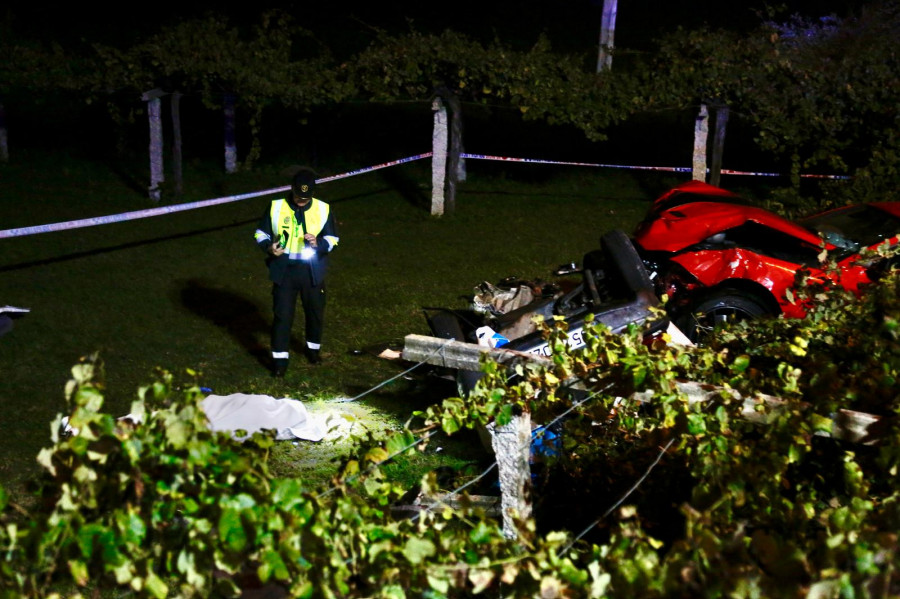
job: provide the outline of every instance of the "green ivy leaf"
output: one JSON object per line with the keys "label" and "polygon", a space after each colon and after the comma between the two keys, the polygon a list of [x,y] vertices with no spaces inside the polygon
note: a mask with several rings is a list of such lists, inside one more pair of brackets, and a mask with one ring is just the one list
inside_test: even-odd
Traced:
{"label": "green ivy leaf", "polygon": [[501,427],[506,425],[510,423],[512,419],[513,413],[513,406],[509,404],[504,404],[499,410],[496,415],[496,425]]}
{"label": "green ivy leaf", "polygon": [[305,502],[303,495],[303,483],[299,479],[291,478],[286,479],[280,479],[274,482],[271,495],[273,504],[283,510],[288,511],[294,509],[297,505]]}
{"label": "green ivy leaf", "polygon": [[443,430],[446,434],[450,435],[460,430],[460,424],[458,419],[454,417],[448,415],[444,415],[441,420],[441,425]]}
{"label": "green ivy leaf", "polygon": [[703,414],[693,413],[687,415],[687,429],[690,434],[697,435],[706,431],[706,422]]}
{"label": "green ivy leaf", "polygon": [[103,405],[103,395],[94,386],[85,386],[83,387],[79,387],[75,397],[76,405],[83,407],[86,410],[93,413],[99,412]]}
{"label": "green ivy leaf", "polygon": [[144,588],[149,592],[151,596],[157,599],[165,599],[168,595],[168,586],[163,582],[164,581],[151,571],[144,580]]}
{"label": "green ivy leaf", "polygon": [[746,354],[741,355],[736,357],[732,363],[730,368],[733,372],[738,373],[744,373],[750,365],[751,361],[750,356]]}
{"label": "green ivy leaf", "polygon": [[403,548],[402,553],[410,563],[416,565],[420,564],[428,558],[433,556],[436,552],[435,545],[428,539],[412,537],[408,539]]}
{"label": "green ivy leaf", "polygon": [[450,588],[450,582],[446,576],[442,573],[438,574],[430,571],[426,573],[426,578],[431,589],[435,590],[442,595],[447,595]]}
{"label": "green ivy leaf", "polygon": [[188,442],[189,436],[189,430],[187,424],[181,420],[172,418],[167,422],[166,431],[166,438],[173,447],[177,449],[184,448]]}
{"label": "green ivy leaf", "polygon": [[612,576],[607,572],[602,572],[598,563],[593,560],[588,566],[588,571],[591,577],[590,596],[597,598],[606,596],[607,590],[612,581]]}
{"label": "green ivy leaf", "polygon": [[194,553],[186,549],[182,549],[178,554],[176,565],[177,571],[183,574],[187,582],[195,588],[201,589],[205,586],[206,581],[203,575],[199,573],[196,567],[196,559]]}
{"label": "green ivy leaf", "polygon": [[374,447],[367,452],[365,458],[366,460],[371,462],[377,464],[381,463],[387,460],[390,456],[388,452],[382,447]]}
{"label": "green ivy leaf", "polygon": [[263,553],[260,560],[260,564],[257,571],[261,581],[265,583],[273,576],[278,580],[287,580],[291,577],[288,569],[281,556],[277,551],[270,550]]}
{"label": "green ivy leaf", "polygon": [[51,448],[42,448],[37,455],[37,462],[53,475],[56,475],[56,469],[53,463],[53,456],[55,455],[55,451]]}
{"label": "green ivy leaf", "polygon": [[140,515],[130,509],[126,512],[119,512],[115,514],[117,527],[121,534],[123,541],[134,546],[140,546],[144,539],[146,534],[146,525]]}
{"label": "green ivy leaf", "polygon": [[78,586],[86,586],[89,581],[88,569],[85,562],[78,560],[70,560],[67,562],[69,571],[73,579]]}
{"label": "green ivy leaf", "polygon": [[248,538],[242,522],[240,511],[237,509],[227,508],[223,510],[218,522],[218,532],[219,538],[230,551],[239,552],[247,546]]}
{"label": "green ivy leaf", "polygon": [[830,434],[833,432],[834,422],[831,418],[825,417],[818,414],[813,414],[811,417],[811,421],[814,431],[818,432],[822,432]]}
{"label": "green ivy leaf", "polygon": [[632,370],[633,385],[637,388],[641,388],[647,378],[648,370],[644,365],[640,365]]}
{"label": "green ivy leaf", "polygon": [[469,533],[469,539],[475,544],[481,544],[488,543],[493,539],[496,532],[495,528],[488,525],[483,521],[479,521],[472,529]]}
{"label": "green ivy leaf", "polygon": [[381,589],[380,597],[387,599],[406,599],[407,596],[402,586],[396,585],[387,585]]}
{"label": "green ivy leaf", "polygon": [[[474,568],[469,570],[468,576],[469,582],[473,585],[472,592],[474,595],[482,592],[490,586],[494,579],[494,572],[488,569]],[[551,594],[542,595],[545,596],[555,596]]]}
{"label": "green ivy leaf", "polygon": [[385,445],[387,452],[392,455],[398,454],[405,450],[411,449],[416,440],[415,437],[409,430],[405,430],[391,436],[388,440]]}

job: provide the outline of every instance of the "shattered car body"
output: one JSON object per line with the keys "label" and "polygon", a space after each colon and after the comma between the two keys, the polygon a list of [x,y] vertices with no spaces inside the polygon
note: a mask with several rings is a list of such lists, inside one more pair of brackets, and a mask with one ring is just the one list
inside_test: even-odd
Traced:
{"label": "shattered car body", "polygon": [[[539,315],[547,321],[560,316],[566,321],[569,347],[576,348],[586,345],[582,333],[587,316],[593,315],[594,321],[604,323],[614,332],[621,332],[634,323],[651,322],[646,334],[651,335],[664,331],[668,323],[665,319],[658,319],[654,309],[659,303],[653,284],[641,258],[627,234],[619,230],[613,230],[601,237],[601,248],[585,255],[581,267],[571,264],[556,270],[557,276],[574,278],[551,284],[538,284],[508,279],[497,285],[482,283],[478,288],[470,307],[466,309],[426,308],[426,321],[436,337],[479,344],[479,334],[487,326],[505,348],[546,357],[550,355],[550,346],[533,321]],[[462,393],[471,390],[482,373],[460,371],[456,376]],[[499,346],[484,338],[482,345]]]}
{"label": "shattered car body", "polygon": [[[695,341],[714,327],[727,321],[783,314],[788,317],[804,317],[807,307],[792,300],[788,291],[796,284],[798,272],[803,271],[814,281],[830,281],[854,292],[877,279],[889,262],[865,254],[886,242],[893,247],[900,231],[900,202],[884,202],[842,207],[793,222],[761,208],[755,207],[734,193],[701,182],[693,181],[677,186],[657,199],[634,233],[634,241],[654,281],[657,293],[668,296],[667,311],[677,326]],[[837,270],[832,272],[823,267],[821,258],[826,256],[836,262]]]}

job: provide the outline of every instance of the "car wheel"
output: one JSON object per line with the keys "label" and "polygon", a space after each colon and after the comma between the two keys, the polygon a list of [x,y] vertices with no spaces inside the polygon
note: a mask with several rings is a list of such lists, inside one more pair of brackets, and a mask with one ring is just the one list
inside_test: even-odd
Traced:
{"label": "car wheel", "polygon": [[675,323],[692,342],[699,343],[706,339],[718,328],[741,321],[752,320],[772,314],[761,300],[751,294],[733,290],[725,290],[713,294],[692,305],[687,313],[676,319]]}

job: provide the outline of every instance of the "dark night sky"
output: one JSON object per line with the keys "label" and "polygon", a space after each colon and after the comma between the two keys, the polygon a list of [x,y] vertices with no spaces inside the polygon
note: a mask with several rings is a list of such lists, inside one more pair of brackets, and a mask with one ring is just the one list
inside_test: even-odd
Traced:
{"label": "dark night sky", "polygon": [[[530,45],[542,31],[548,34],[555,48],[567,51],[592,50],[598,38],[602,0],[522,0],[433,2],[428,0],[397,0],[390,2],[372,2],[325,0],[319,3],[303,1],[272,3],[245,3],[226,9],[235,21],[254,24],[264,7],[277,6],[291,12],[299,25],[312,30],[335,51],[360,49],[372,39],[372,26],[397,31],[407,31],[409,20],[417,30],[438,31],[449,28],[487,39],[497,36],[506,43]],[[70,3],[49,7],[40,3],[21,3],[0,12],[12,21],[15,30],[27,36],[61,40],[100,40],[124,45],[157,29],[161,24],[201,15],[208,11],[221,11],[222,2],[179,2],[161,0],[147,3],[118,3],[102,6],[98,3]],[[642,48],[660,32],[674,29],[676,25],[694,26],[706,23],[718,27],[743,27],[756,23],[755,10],[763,6],[764,0],[737,3],[718,0],[619,0],[616,45],[622,48]],[[864,3],[850,0],[787,0],[788,10],[810,16],[821,16],[834,12],[841,17]]]}

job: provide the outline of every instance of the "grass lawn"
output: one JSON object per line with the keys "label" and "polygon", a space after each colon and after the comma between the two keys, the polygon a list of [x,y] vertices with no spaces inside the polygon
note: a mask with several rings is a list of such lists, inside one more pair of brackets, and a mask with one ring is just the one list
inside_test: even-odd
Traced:
{"label": "grass lawn", "polygon": [[[271,290],[262,256],[253,243],[253,231],[270,198],[265,197],[135,221],[0,240],[0,302],[32,309],[0,343],[0,452],[0,482],[14,490],[37,471],[35,454],[49,442],[49,422],[65,408],[64,389],[71,366],[86,354],[98,351],[106,366],[108,412],[126,414],[139,386],[151,382],[154,368],[161,367],[179,375],[189,368],[198,371],[200,384],[221,395],[238,392],[297,398],[317,409],[335,409],[329,399],[355,397],[411,366],[352,351],[400,343],[407,333],[429,333],[421,309],[426,306],[466,306],[464,297],[482,280],[495,282],[509,275],[549,279],[551,269],[598,246],[600,234],[612,228],[632,229],[657,193],[678,180],[650,174],[469,161],[469,180],[459,186],[456,213],[442,218],[430,217],[430,161],[421,161],[324,184],[318,196],[332,204],[342,242],[331,258],[323,365],[311,366],[296,358],[284,381],[271,378],[267,369]],[[0,167],[1,229],[106,215],[152,207],[141,187],[111,167],[70,157],[28,154]],[[412,412],[453,393],[453,388],[417,377],[403,377],[341,409],[346,422],[359,422],[356,431],[405,422]],[[248,173],[225,176],[215,166],[187,165],[185,196],[172,204],[286,186],[285,165],[262,165]],[[273,467],[278,473],[301,473],[335,454],[335,444],[283,443],[275,455]],[[296,349],[302,348],[302,318],[295,326]]]}

